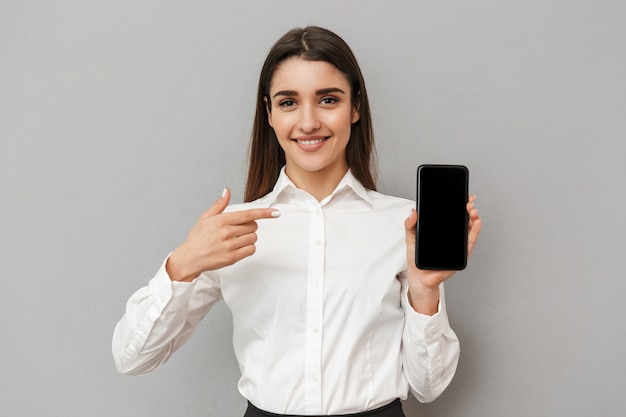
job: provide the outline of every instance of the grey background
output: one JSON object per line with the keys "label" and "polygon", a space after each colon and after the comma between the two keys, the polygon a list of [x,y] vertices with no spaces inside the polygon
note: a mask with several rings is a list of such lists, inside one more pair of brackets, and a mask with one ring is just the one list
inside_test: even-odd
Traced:
{"label": "grey background", "polygon": [[267,1],[20,1],[0,1],[0,280],[0,381],[0,414],[8,416],[241,416],[245,403],[235,390],[238,372],[232,352],[230,316],[223,304],[217,305],[192,340],[159,371],[144,377],[122,377],[115,372],[110,351],[111,334],[129,295],[150,279],[166,255],[182,240],[197,217],[229,185],[240,202],[258,71],[270,45],[293,26],[316,24],[335,30],[351,44],[362,66],[371,97],[380,163],[380,190],[413,199],[416,165],[426,162],[465,163],[471,168],[471,188],[484,221],[484,230],[470,266],[447,284],[450,319],[462,342],[462,356],[457,375],[444,395],[431,404],[404,403],[408,416],[622,416],[626,382],[624,276],[626,180],[624,133],[626,125],[626,4],[622,1]]}

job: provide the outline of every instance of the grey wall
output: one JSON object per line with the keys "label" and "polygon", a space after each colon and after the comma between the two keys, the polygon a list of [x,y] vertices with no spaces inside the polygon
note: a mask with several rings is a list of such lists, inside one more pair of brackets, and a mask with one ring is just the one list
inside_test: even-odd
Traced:
{"label": "grey wall", "polygon": [[236,391],[238,372],[231,348],[229,312],[220,303],[203,323],[197,335],[160,371],[145,377],[117,376],[110,353],[111,333],[129,295],[147,282],[168,252],[182,240],[199,214],[229,185],[240,202],[257,75],[268,48],[286,29],[314,23],[336,30],[354,47],[368,83],[379,150],[381,191],[413,198],[415,166],[425,162],[467,163],[485,227],[469,268],[448,283],[449,316],[462,341],[462,357],[456,378],[443,396],[432,404],[405,403],[408,416],[623,416],[623,391],[626,384],[624,276],[626,181],[624,132],[626,127],[626,4],[621,1],[536,0],[516,1],[227,1],[0,1],[0,295],[1,365],[0,414],[8,416],[240,416],[245,404]]}

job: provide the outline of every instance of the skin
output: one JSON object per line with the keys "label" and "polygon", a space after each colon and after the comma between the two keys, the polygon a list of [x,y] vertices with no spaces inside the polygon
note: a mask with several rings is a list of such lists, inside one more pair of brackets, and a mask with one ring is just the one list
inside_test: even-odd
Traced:
{"label": "skin", "polygon": [[334,66],[326,62],[291,58],[282,63],[275,71],[270,88],[271,107],[267,105],[268,119],[286,156],[286,173],[297,186],[313,195],[319,201],[330,194],[348,170],[346,155],[346,147],[350,138],[352,124],[358,121],[360,116],[356,108],[352,106],[350,85],[346,77]]}
{"label": "skin", "polygon": [[254,254],[257,237],[256,231],[258,227],[256,221],[262,219],[272,219],[280,216],[280,211],[273,209],[253,209],[229,213],[223,212],[230,202],[231,194],[229,189],[224,189],[222,196],[215,202],[213,206],[203,213],[192,228],[184,242],[172,252],[166,263],[166,270],[173,281],[190,282],[203,272],[218,269],[235,263],[244,258]]}
{"label": "skin", "polygon": [[[287,175],[301,189],[307,192],[320,201],[331,194],[348,170],[346,151],[352,124],[359,120],[358,109],[352,106],[350,85],[344,74],[329,63],[292,58],[283,62],[275,71],[270,88],[269,101],[266,105],[270,123],[285,154]],[[277,218],[280,214],[276,209],[253,209],[230,213],[223,213],[230,200],[230,191],[226,188],[221,198],[203,214],[191,230],[187,238],[169,257],[166,268],[172,280],[189,282],[196,278],[200,273],[230,265],[255,253],[257,220]],[[414,260],[417,214],[414,209],[405,221],[409,292],[410,302],[417,313],[432,315],[438,311],[439,285],[453,275],[455,271],[427,271],[416,269]],[[469,217],[468,256],[471,253],[480,232],[481,222],[474,204],[475,196],[471,196],[467,206]]]}

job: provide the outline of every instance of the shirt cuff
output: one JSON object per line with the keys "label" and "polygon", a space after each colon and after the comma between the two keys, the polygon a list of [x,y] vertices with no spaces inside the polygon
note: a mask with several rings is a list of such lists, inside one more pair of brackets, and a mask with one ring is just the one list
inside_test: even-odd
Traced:
{"label": "shirt cuff", "polygon": [[449,325],[445,312],[442,309],[442,299],[439,300],[437,312],[431,316],[416,312],[412,307],[408,298],[408,287],[403,295],[405,305],[407,306],[405,314],[406,325],[411,341],[420,344],[428,344],[432,341],[437,340]]}

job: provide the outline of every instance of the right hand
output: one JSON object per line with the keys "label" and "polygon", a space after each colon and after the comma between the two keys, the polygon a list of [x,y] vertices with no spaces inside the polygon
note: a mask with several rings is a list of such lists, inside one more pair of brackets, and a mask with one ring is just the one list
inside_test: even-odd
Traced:
{"label": "right hand", "polygon": [[169,257],[166,264],[166,270],[172,280],[190,282],[203,272],[216,269],[233,264],[255,252],[255,243],[257,239],[256,231],[258,227],[256,220],[267,218],[274,218],[280,215],[279,210],[267,208],[252,209],[226,213],[222,213],[229,204],[231,194],[229,189],[225,189],[223,195],[216,201],[212,207],[202,214],[189,233],[186,239]]}

